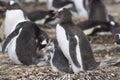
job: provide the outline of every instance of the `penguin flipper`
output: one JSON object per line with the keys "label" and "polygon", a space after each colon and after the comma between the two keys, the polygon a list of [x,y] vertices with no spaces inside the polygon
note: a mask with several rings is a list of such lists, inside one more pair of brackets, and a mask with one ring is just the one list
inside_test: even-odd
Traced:
{"label": "penguin flipper", "polygon": [[69,46],[70,56],[74,64],[78,67],[80,67],[80,65],[77,59],[77,54],[76,49],[77,41],[74,36],[70,36],[72,37],[69,37],[70,42],[69,43],[70,48]]}
{"label": "penguin flipper", "polygon": [[18,35],[19,31],[19,30],[21,27],[19,23],[18,25],[14,31],[7,37],[3,44],[2,48],[2,52],[4,55],[5,51],[5,50],[9,43],[14,37]]}

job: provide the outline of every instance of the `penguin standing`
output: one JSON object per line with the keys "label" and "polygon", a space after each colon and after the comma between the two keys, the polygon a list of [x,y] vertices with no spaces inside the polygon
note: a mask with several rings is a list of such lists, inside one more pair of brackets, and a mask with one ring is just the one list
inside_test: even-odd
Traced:
{"label": "penguin standing", "polygon": [[7,9],[5,15],[5,35],[6,37],[11,33],[14,28],[15,30],[15,26],[20,22],[24,22],[23,21],[27,20],[27,18],[24,13],[20,7],[14,0],[10,0],[10,2],[8,4]]}
{"label": "penguin standing", "polygon": [[[106,61],[100,62],[96,62],[93,55],[91,47],[88,40],[87,39],[85,35],[78,26],[75,25],[72,21],[71,14],[69,10],[65,8],[60,9],[57,13],[56,11],[55,17],[59,18],[60,20],[56,27],[56,35],[58,44],[60,48],[63,53],[63,54],[67,59],[69,63],[70,65],[71,63],[71,67],[74,73],[78,73],[80,71],[87,70],[91,70],[96,68],[99,67],[112,66],[120,63],[120,59],[117,58],[108,60]],[[58,64],[62,64],[60,63],[58,62]],[[56,52],[57,54],[57,49]],[[53,54],[52,56],[54,56]],[[58,67],[57,65],[56,67]]]}
{"label": "penguin standing", "polygon": [[75,17],[78,17],[79,15],[79,17],[82,21],[87,20],[89,16],[88,13],[88,8],[89,10],[88,5],[89,4],[88,0],[71,0],[74,2],[76,9],[78,13],[79,14]]}
{"label": "penguin standing", "polygon": [[[10,13],[9,15],[9,19],[7,16],[8,22],[11,19],[16,19],[13,17],[18,17],[18,19],[14,22],[13,20],[14,26],[12,23],[11,26],[9,26],[11,29],[11,30],[8,35],[2,47],[2,51],[4,54],[6,49],[8,50],[8,54],[12,62],[16,64],[23,64],[28,65],[32,64],[43,65],[47,63],[40,61],[39,57],[40,57],[41,54],[37,52],[39,51],[47,45],[48,41],[48,35],[43,31],[34,23],[25,19],[22,10],[17,10],[18,8],[16,4],[16,2],[12,1],[10,1],[10,3],[11,7],[9,8],[10,10],[13,9],[12,12],[15,16],[10,17]],[[17,16],[21,15],[20,16],[20,17]],[[6,28],[10,29],[8,27]]]}
{"label": "penguin standing", "polygon": [[65,8],[61,9],[60,9],[57,14],[59,15],[57,16],[60,20],[60,23],[57,24],[56,29],[56,34],[58,43],[64,55],[68,60],[72,67],[73,72],[76,73],[80,71],[92,69],[96,67],[96,66],[93,65],[97,63],[96,62],[93,55],[90,44],[89,43],[89,42],[84,34],[72,21],[71,16],[72,16],[69,10]]}
{"label": "penguin standing", "polygon": [[69,73],[71,73],[69,63],[67,59],[63,54],[63,53],[60,48],[56,39],[57,38],[53,39],[51,44],[52,48],[52,51],[50,52],[51,56],[50,62],[51,66],[54,71],[61,71]]}
{"label": "penguin standing", "polygon": [[88,11],[89,16],[89,20],[94,20],[105,21],[109,21],[109,16],[107,12],[106,8],[103,2],[101,1],[103,0],[96,0],[98,1],[94,0],[87,0],[89,1],[88,8],[89,8]]}

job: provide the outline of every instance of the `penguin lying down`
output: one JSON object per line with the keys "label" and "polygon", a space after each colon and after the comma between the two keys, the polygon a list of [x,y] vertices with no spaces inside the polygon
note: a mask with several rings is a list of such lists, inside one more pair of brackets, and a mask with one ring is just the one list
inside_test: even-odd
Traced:
{"label": "penguin lying down", "polygon": [[[75,25],[72,21],[71,14],[69,10],[65,8],[62,8],[64,9],[60,9],[57,13],[56,11],[56,18],[57,18],[61,21],[57,24],[56,29],[56,37],[57,37],[56,41],[53,41],[53,52],[51,56],[52,56],[51,59],[51,63],[53,70],[58,70],[66,72],[69,72],[70,69],[69,68],[70,67],[74,73],[78,73],[79,71],[90,70],[94,69],[100,66],[104,66],[113,65],[120,62],[120,59],[113,59],[108,61],[102,62],[96,62],[94,58],[94,57],[90,44],[85,35],[79,27]],[[65,71],[67,70],[68,70],[69,71]],[[58,41],[58,45],[57,43]],[[67,69],[66,68],[67,67],[68,67]]]}
{"label": "penguin lying down", "polygon": [[30,21],[23,21],[25,22],[18,23],[16,27],[6,39],[2,47],[2,51],[4,54],[6,49],[8,50],[8,54],[12,62],[16,64],[23,64],[27,65],[36,64],[40,66],[42,65],[46,65],[47,63],[43,61],[40,60],[40,58],[44,56],[43,54],[39,53],[38,52],[47,45],[48,41],[48,36],[44,31],[40,30],[36,24]]}

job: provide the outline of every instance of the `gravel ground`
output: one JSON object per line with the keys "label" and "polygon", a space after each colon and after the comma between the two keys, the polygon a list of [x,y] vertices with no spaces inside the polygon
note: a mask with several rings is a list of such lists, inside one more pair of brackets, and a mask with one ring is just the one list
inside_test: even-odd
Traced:
{"label": "gravel ground", "polygon": [[[96,69],[91,71],[87,71],[81,72],[77,74],[69,74],[61,72],[56,72],[52,71],[51,66],[39,67],[35,65],[26,66],[24,65],[14,65],[9,59],[7,54],[3,55],[4,54],[0,54],[0,80],[120,80],[120,67],[115,66],[105,67],[100,67]],[[113,43],[112,42],[112,36],[104,36],[97,35],[93,36],[90,36],[91,42],[90,41],[93,51],[96,61],[102,61],[113,58],[120,58],[120,49],[115,47]],[[119,10],[120,4],[112,4],[110,0],[104,0],[105,3],[108,11],[109,11],[109,14],[113,15],[115,17],[116,21],[119,21],[120,23],[120,8]],[[47,29],[48,33],[54,34],[54,29],[52,30],[48,30]]]}

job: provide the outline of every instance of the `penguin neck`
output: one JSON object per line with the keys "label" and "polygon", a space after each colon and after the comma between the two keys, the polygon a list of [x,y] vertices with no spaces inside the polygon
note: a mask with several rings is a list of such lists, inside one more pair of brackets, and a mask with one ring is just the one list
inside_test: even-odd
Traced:
{"label": "penguin neck", "polygon": [[72,20],[72,18],[66,19],[68,18],[63,18],[60,20],[60,24],[68,24],[73,23]]}

